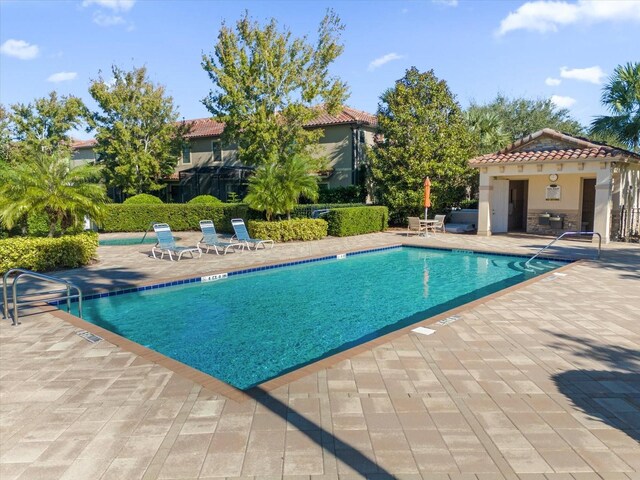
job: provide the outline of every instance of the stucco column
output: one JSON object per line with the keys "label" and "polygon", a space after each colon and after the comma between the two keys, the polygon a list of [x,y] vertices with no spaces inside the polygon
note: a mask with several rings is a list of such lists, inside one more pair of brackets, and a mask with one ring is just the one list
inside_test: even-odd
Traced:
{"label": "stucco column", "polygon": [[478,216],[477,235],[483,236],[487,236],[491,235],[491,205],[490,203],[492,186],[491,185],[491,177],[486,173],[481,172],[479,179],[479,197]]}
{"label": "stucco column", "polygon": [[[612,200],[612,178],[610,164],[606,161],[597,172],[596,181],[594,224],[594,231],[600,233],[603,243],[609,243],[610,239],[611,216]],[[594,237],[594,241],[597,241],[597,237]]]}

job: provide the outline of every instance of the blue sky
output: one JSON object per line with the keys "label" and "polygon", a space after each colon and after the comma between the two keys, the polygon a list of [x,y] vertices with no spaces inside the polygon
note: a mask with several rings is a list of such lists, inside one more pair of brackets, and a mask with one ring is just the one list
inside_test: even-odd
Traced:
{"label": "blue sky", "polygon": [[[446,80],[463,108],[473,100],[484,104],[499,93],[530,98],[552,98],[559,105],[568,107],[575,118],[587,125],[595,115],[604,113],[599,101],[603,85],[617,64],[640,60],[640,0],[602,1],[568,0],[503,1],[457,0],[389,1],[176,1],[132,0],[22,1],[0,0],[0,100],[1,104],[28,103],[54,90],[63,95],[73,94],[83,99],[91,109],[96,107],[88,92],[89,83],[102,71],[106,79],[113,64],[125,69],[145,65],[153,82],[165,85],[182,117],[189,119],[210,116],[201,101],[213,86],[201,66],[202,53],[212,53],[221,22],[234,23],[246,8],[259,22],[274,17],[296,35],[308,34],[312,40],[327,7],[334,8],[346,26],[342,39],[346,49],[331,70],[349,84],[351,95],[346,104],[375,114],[380,94],[404,74],[411,65],[422,71],[433,69],[438,77]],[[76,134],[80,138],[89,138],[89,134]]]}

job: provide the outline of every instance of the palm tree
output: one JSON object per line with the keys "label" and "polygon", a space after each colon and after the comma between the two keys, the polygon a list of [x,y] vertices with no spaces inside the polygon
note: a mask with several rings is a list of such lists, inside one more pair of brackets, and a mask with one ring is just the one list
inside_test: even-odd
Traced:
{"label": "palm tree", "polygon": [[50,238],[54,235],[59,224],[63,231],[73,225],[77,225],[86,216],[98,221],[102,218],[105,204],[107,200],[105,186],[99,182],[101,173],[98,167],[91,164],[71,169],[68,156],[61,154],[42,154],[36,158],[18,163],[0,171],[0,221],[10,229],[30,213],[44,213],[48,220]]}
{"label": "palm tree", "polygon": [[630,63],[616,67],[608,83],[604,86],[601,98],[601,102],[612,115],[606,116],[600,116],[595,118],[591,125],[590,134],[611,135],[617,139],[633,152],[640,153],[640,62]]}
{"label": "palm tree", "polygon": [[257,168],[255,173],[249,180],[248,195],[244,198],[251,208],[265,211],[267,220],[271,220],[274,214],[286,214],[290,219],[290,213],[297,204],[301,196],[308,198],[314,202],[318,197],[318,187],[316,178],[311,175],[313,160],[305,156],[297,155],[286,160],[281,164],[275,161],[271,161]]}
{"label": "palm tree", "polygon": [[480,107],[472,106],[464,113],[469,129],[477,140],[478,153],[483,154],[495,152],[503,148],[512,141],[509,134],[504,127],[503,121],[498,113],[487,110]]}

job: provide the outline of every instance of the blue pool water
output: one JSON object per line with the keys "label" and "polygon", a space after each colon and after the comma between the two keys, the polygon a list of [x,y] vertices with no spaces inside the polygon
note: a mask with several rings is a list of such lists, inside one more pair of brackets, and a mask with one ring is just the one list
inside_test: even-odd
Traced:
{"label": "blue pool water", "polygon": [[535,273],[523,271],[525,258],[403,247],[389,250],[235,276],[207,283],[195,283],[88,300],[83,305],[84,318],[89,321],[213,376],[241,389],[245,389],[317,360],[515,284],[560,266],[562,262],[534,261]]}

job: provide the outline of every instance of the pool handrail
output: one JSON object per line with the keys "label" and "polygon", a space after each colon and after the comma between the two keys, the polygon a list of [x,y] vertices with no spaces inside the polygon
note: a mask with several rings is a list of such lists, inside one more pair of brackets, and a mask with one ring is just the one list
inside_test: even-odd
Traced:
{"label": "pool handrail", "polygon": [[[12,327],[20,324],[18,317],[18,302],[17,283],[20,278],[26,276],[64,285],[66,288],[63,290],[57,290],[27,294],[21,296],[39,296],[56,293],[67,293],[59,299],[66,299],[67,303],[67,310],[71,311],[71,300],[77,298],[78,300],[78,316],[82,319],[82,292],[80,287],[66,280],[32,271],[25,269],[15,268],[7,271],[3,277],[3,284],[2,288],[3,294],[3,314],[5,319],[9,319],[9,310],[7,290],[8,282],[9,278],[12,274],[16,274],[12,283],[12,304],[13,302]],[[20,305],[33,305],[47,301],[41,298],[40,299],[26,302],[21,302]],[[71,295],[71,288],[76,290],[77,294]]]}
{"label": "pool handrail", "polygon": [[590,232],[584,231],[572,232],[574,231],[569,231],[563,233],[557,237],[544,247],[537,252],[529,259],[525,263],[525,268],[529,266],[529,263],[537,257],[544,251],[550,247],[556,242],[561,239],[565,236],[586,235],[597,235],[599,240],[598,243],[598,249],[596,258],[599,259],[600,258],[602,238],[600,233],[591,231]]}

